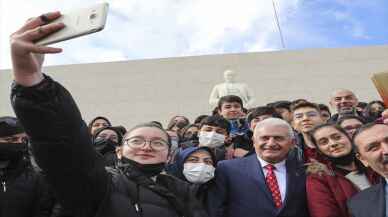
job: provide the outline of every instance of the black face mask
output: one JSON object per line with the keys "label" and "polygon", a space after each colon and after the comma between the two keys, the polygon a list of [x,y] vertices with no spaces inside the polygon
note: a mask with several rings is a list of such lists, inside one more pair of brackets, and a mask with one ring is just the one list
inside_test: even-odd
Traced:
{"label": "black face mask", "polygon": [[327,157],[331,163],[332,162],[335,165],[342,166],[346,166],[351,164],[355,159],[355,154],[352,149],[352,151],[349,153],[343,156],[335,158],[333,157]]}
{"label": "black face mask", "polygon": [[23,159],[24,155],[28,154],[27,153],[28,148],[27,143],[0,143],[0,162],[9,162],[5,165],[10,166],[15,165]]}
{"label": "black face mask", "polygon": [[121,162],[121,166],[124,167],[128,166],[128,165],[133,167],[143,174],[144,175],[148,177],[152,177],[157,175],[163,171],[165,167],[165,163],[149,164],[141,164],[137,162],[124,157],[122,157]]}
{"label": "black face mask", "polygon": [[111,139],[97,138],[94,142],[94,146],[97,152],[98,152],[103,155],[106,155],[104,154],[115,152],[116,148],[118,145],[119,144],[115,142],[110,140]]}

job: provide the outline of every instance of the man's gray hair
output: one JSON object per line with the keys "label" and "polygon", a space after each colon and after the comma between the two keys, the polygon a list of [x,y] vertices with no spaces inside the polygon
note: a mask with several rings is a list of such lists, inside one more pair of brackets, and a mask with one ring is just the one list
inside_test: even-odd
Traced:
{"label": "man's gray hair", "polygon": [[254,134],[258,129],[263,127],[268,126],[282,127],[287,128],[289,136],[291,139],[295,139],[295,134],[292,127],[291,127],[289,123],[282,119],[278,118],[271,118],[273,117],[265,119],[262,121],[258,122],[254,130]]}
{"label": "man's gray hair", "polygon": [[341,89],[337,89],[332,92],[331,91],[330,99],[334,98],[335,96],[338,92],[348,92],[352,94],[355,98],[358,98],[355,93],[351,90],[343,88],[339,88]]}

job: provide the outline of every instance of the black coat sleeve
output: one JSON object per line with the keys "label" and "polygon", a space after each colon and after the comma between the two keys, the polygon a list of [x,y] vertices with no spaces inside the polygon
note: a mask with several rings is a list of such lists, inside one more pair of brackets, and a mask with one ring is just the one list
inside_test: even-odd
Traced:
{"label": "black coat sleeve", "polygon": [[36,203],[35,208],[36,208],[34,217],[50,217],[54,203],[54,200],[53,193],[50,191],[49,186],[44,179],[43,175],[39,174],[37,176],[37,185],[35,190],[37,197],[36,195],[36,199],[34,202]]}
{"label": "black coat sleeve", "polygon": [[104,159],[94,151],[86,124],[83,120],[76,104],[69,92],[62,86],[46,75],[44,80],[35,86],[29,87],[24,87],[14,83],[11,92],[11,102],[16,115],[21,122],[26,132],[30,138],[34,155],[38,164],[47,175],[48,180],[62,201],[64,201],[64,206],[68,207],[76,213],[80,215],[92,216],[96,211],[97,207],[107,193],[109,177],[104,167]]}

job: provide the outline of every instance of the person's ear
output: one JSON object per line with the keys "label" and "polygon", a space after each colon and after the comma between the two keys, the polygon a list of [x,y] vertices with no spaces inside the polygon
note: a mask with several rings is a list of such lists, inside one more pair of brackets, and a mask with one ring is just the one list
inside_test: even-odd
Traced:
{"label": "person's ear", "polygon": [[356,156],[357,159],[361,161],[361,162],[365,167],[369,167],[369,165],[367,161],[365,159],[361,154],[357,152],[355,156]]}
{"label": "person's ear", "polygon": [[332,109],[336,109],[336,107],[334,103],[334,99],[332,98],[330,98],[329,104]]}
{"label": "person's ear", "polygon": [[296,139],[297,138],[293,137],[291,139],[291,148],[294,148],[296,145]]}
{"label": "person's ear", "polygon": [[117,148],[116,146],[115,152],[116,154],[118,159],[121,159],[122,157],[122,146],[118,146]]}
{"label": "person's ear", "polygon": [[295,122],[293,118],[291,122],[292,123],[290,123],[293,129],[299,132],[298,130]]}
{"label": "person's ear", "polygon": [[169,151],[168,150],[167,158],[166,162],[171,162],[172,158],[172,153]]}
{"label": "person's ear", "polygon": [[230,144],[232,143],[232,139],[229,134],[226,134],[225,137],[225,143]]}

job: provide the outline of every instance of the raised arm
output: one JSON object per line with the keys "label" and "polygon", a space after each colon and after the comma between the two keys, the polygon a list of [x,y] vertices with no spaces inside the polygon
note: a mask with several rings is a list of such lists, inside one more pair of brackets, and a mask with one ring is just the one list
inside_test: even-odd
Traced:
{"label": "raised arm", "polygon": [[21,122],[30,138],[34,154],[38,164],[45,172],[49,181],[65,205],[77,213],[92,217],[106,193],[108,184],[108,176],[104,168],[104,161],[93,149],[88,131],[75,102],[69,92],[57,82],[42,74],[41,69],[43,61],[43,54],[50,53],[60,53],[61,49],[34,45],[33,42],[49,34],[64,28],[64,24],[46,24],[60,16],[60,12],[53,12],[28,20],[26,24],[11,36],[11,54],[13,67],[14,83],[12,87],[11,98],[12,105],[17,116]]}

